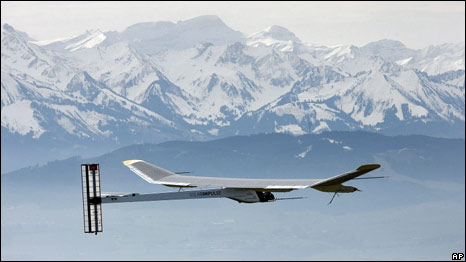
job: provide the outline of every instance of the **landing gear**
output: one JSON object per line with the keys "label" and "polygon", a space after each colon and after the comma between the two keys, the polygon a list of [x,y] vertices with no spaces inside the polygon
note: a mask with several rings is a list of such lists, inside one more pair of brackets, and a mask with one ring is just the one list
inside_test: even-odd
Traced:
{"label": "landing gear", "polygon": [[335,196],[338,195],[339,197],[338,192],[335,192],[332,198],[328,204],[329,206],[331,204]]}

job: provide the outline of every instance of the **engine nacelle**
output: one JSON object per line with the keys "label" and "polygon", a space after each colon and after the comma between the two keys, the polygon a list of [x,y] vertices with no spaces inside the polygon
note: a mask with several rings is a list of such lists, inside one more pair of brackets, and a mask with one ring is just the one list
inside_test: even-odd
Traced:
{"label": "engine nacelle", "polygon": [[256,191],[257,194],[260,200],[260,202],[270,202],[275,201],[275,199],[274,195],[270,192],[262,192]]}
{"label": "engine nacelle", "polygon": [[236,190],[233,196],[229,196],[230,199],[238,201],[240,203],[251,203],[266,202],[270,202],[275,201],[275,197],[274,196],[271,192],[267,192],[248,190]]}
{"label": "engine nacelle", "polygon": [[342,193],[351,193],[357,191],[361,191],[355,187],[351,186],[346,186],[339,184],[340,185],[323,186],[319,186],[313,187],[313,188],[323,192]]}

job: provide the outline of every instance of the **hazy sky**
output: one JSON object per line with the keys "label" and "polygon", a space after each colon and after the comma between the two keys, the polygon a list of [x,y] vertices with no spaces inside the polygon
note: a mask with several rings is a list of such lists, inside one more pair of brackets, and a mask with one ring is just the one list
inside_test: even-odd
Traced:
{"label": "hazy sky", "polygon": [[121,31],[134,23],[165,20],[175,22],[203,15],[217,15],[230,27],[247,35],[260,31],[271,25],[279,25],[287,28],[303,41],[322,45],[353,44],[359,46],[382,39],[390,39],[402,41],[407,47],[418,49],[433,44],[439,44],[447,42],[462,42],[465,38],[465,2],[459,2],[64,2],[9,2],[1,1],[1,24],[8,23],[16,29],[27,33],[37,40],[46,40],[79,34],[88,29],[114,30]]}

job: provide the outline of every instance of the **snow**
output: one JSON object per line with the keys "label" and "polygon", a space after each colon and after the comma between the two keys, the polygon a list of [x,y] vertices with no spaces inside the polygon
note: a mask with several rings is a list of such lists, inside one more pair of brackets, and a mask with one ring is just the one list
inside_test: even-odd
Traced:
{"label": "snow", "polygon": [[346,146],[341,147],[346,151],[350,151],[354,149],[350,148],[352,147]]}
{"label": "snow", "polygon": [[211,129],[207,132],[210,134],[214,136],[218,136],[219,129],[215,128]]}
{"label": "snow", "polygon": [[198,134],[201,134],[202,136],[203,133],[195,129],[191,129],[190,132]]}
{"label": "snow", "polygon": [[98,34],[93,34],[86,38],[76,43],[71,44],[65,47],[65,49],[69,50],[72,52],[82,48],[91,48],[103,42],[106,38],[106,36],[102,33],[99,32]]}
{"label": "snow", "polygon": [[69,119],[65,117],[62,117],[57,120],[57,123],[63,128],[70,134],[78,134],[79,136],[79,133],[75,132],[75,127],[73,123]]}
{"label": "snow", "polygon": [[84,48],[93,48],[101,43],[107,38],[104,33],[99,30],[88,30],[83,34],[60,38],[52,40],[29,41],[29,43],[39,46],[45,46],[54,44],[55,45],[60,45],[64,46],[64,50],[72,52]]}
{"label": "snow", "polygon": [[276,126],[275,128],[275,132],[280,133],[289,133],[295,135],[302,135],[306,133],[301,129],[302,128],[298,125],[294,124],[291,124],[289,125]]}
{"label": "snow", "polygon": [[431,75],[436,75],[450,71],[455,71],[461,69],[465,70],[465,42],[453,44],[445,44],[433,46],[430,46],[418,51],[415,63],[411,64],[411,68],[416,68]]}
{"label": "snow", "polygon": [[45,131],[40,125],[39,121],[34,117],[34,111],[31,107],[31,101],[23,100],[18,100],[1,108],[1,125],[7,128],[14,133],[18,133],[22,135],[25,135],[32,131],[32,137],[38,139]]}
{"label": "snow", "polygon": [[217,16],[209,15],[206,15],[174,23],[162,21],[158,22],[141,23],[130,26],[120,34],[123,40],[129,43],[141,53],[154,55],[168,49],[171,50],[183,50],[194,46],[200,43],[212,43],[215,45],[223,45],[242,41],[244,37],[243,34],[228,27]]}
{"label": "snow", "polygon": [[405,65],[409,63],[413,58],[414,57],[410,57],[408,58],[396,61],[397,64],[400,65]]}
{"label": "snow", "polygon": [[324,57],[325,60],[334,59],[338,62],[342,62],[345,59],[350,58],[354,58],[353,50],[354,46],[352,45],[347,45],[343,46],[337,46],[333,48],[333,50],[326,55]]}
{"label": "snow", "polygon": [[[32,131],[37,138],[49,128],[38,121],[40,113],[30,106],[32,101],[57,109],[58,119],[45,119],[61,126],[65,132],[79,136],[99,135],[109,137],[111,132],[100,127],[112,121],[125,121],[141,127],[151,126],[152,121],[194,134],[209,134],[217,137],[225,126],[235,126],[237,120],[251,117],[253,122],[275,121],[274,131],[296,134],[305,134],[301,127],[312,123],[312,133],[320,133],[339,121],[351,128],[368,126],[382,131],[388,114],[394,114],[399,121],[420,121],[425,123],[438,117],[448,122],[464,121],[464,74],[439,81],[431,79],[432,75],[451,70],[464,69],[464,43],[433,46],[422,50],[408,50],[400,42],[387,40],[377,42],[371,48],[384,56],[350,45],[329,47],[301,42],[294,34],[279,26],[272,26],[237,43],[226,42],[206,43],[197,42],[203,35],[191,35],[179,39],[189,39],[197,43],[190,46],[179,43],[163,52],[148,55],[135,42],[116,41],[108,44],[107,35],[97,30],[89,31],[82,35],[50,41],[33,41],[12,29],[2,31],[2,125],[11,131],[23,134]],[[175,24],[170,22],[138,25],[131,29],[140,44],[149,48],[147,39],[154,36],[136,34],[155,27],[170,31],[171,25],[185,33],[200,32],[190,30],[188,25],[198,26],[207,23],[213,23],[225,33],[240,36],[231,31],[214,15]],[[99,94],[90,101],[78,91],[70,93],[67,87],[73,77],[86,71],[99,84],[97,88]],[[141,105],[149,98],[158,95],[177,120],[171,121]],[[120,120],[111,113],[115,108],[132,116]],[[77,105],[93,103],[101,110],[85,111]],[[56,53],[46,45],[63,43],[64,52]],[[24,107],[24,118],[18,119],[11,107]],[[315,78],[308,80],[310,70],[317,72]],[[95,118],[101,122],[83,121],[84,118]],[[76,80],[77,86],[87,80],[83,78]],[[402,50],[383,49],[399,46]],[[419,70],[427,72],[430,76],[424,76]],[[216,35],[209,31],[208,38]],[[320,82],[309,85],[310,80]],[[149,85],[155,89],[148,92]]]}
{"label": "snow", "polygon": [[[228,64],[221,66],[217,63],[228,49],[228,46],[208,46],[200,56],[198,47],[177,51],[170,51],[153,57],[154,62],[168,78],[172,80],[190,96],[195,100],[200,101],[200,103],[196,103],[196,109],[184,106],[180,109],[179,113],[185,116],[194,114],[197,119],[202,121],[206,120],[211,121],[225,116],[220,109],[225,104],[235,115],[236,120],[244,113],[251,110],[256,110],[284,94],[288,91],[290,87],[285,88],[271,84],[270,79],[273,75],[264,76],[264,79],[257,79],[257,76],[249,65],[241,66],[234,64]],[[260,59],[269,55],[271,50],[265,50],[260,48],[257,49],[244,46],[243,53],[247,56],[254,56]],[[252,99],[248,100],[241,96],[236,96],[228,93],[220,86],[226,84],[233,87],[240,93],[246,91],[252,95]],[[257,90],[244,86],[243,77],[253,81],[261,89]],[[216,79],[216,84],[212,86],[210,91],[205,88],[211,83],[212,79]],[[284,71],[285,73],[293,70],[288,66]],[[274,71],[275,75],[281,71]],[[262,90],[268,90],[264,93]]]}
{"label": "snow", "polygon": [[291,32],[283,27],[274,25],[269,27],[262,31],[250,35],[247,39],[246,44],[250,46],[257,47],[261,45],[270,46],[276,46],[280,47],[281,51],[292,51],[292,47],[294,42],[302,42]]}
{"label": "snow", "polygon": [[[108,137],[111,135],[111,131],[108,130],[104,131],[99,128],[99,126],[105,126],[107,121],[111,120],[115,121],[116,119],[110,116],[106,115],[93,111],[88,110],[84,111],[80,111],[76,106],[68,105],[47,105],[51,108],[63,113],[66,118],[72,119],[81,123],[85,126],[88,127],[92,134],[87,134],[82,132],[77,134],[81,136],[88,137],[93,134]],[[69,130],[74,131],[69,125],[70,121],[62,120],[60,122],[66,126],[63,126],[67,131]]]}
{"label": "snow", "polygon": [[277,106],[273,107],[270,111],[274,112],[281,117],[285,115],[292,115],[298,122],[302,122],[309,114],[315,115],[314,120],[331,120],[333,121],[339,118],[335,115],[336,111],[330,108],[325,104],[321,103],[312,103],[308,104],[309,109],[304,109],[303,107],[295,105],[296,104],[286,104],[281,106]]}
{"label": "snow", "polygon": [[80,35],[74,35],[72,36],[64,37],[56,39],[51,40],[47,40],[29,41],[29,42],[36,45],[41,46],[49,45],[49,44],[57,42],[64,42],[72,39]]}
{"label": "snow", "polygon": [[319,134],[325,131],[331,131],[331,129],[330,129],[325,121],[320,121],[318,126],[313,129],[312,132],[312,133]]}
{"label": "snow", "polygon": [[342,142],[341,141],[337,141],[329,138],[322,138],[322,140],[327,140],[329,143],[334,144],[342,144]]}
{"label": "snow", "polygon": [[312,150],[312,146],[311,145],[307,147],[306,150],[301,153],[295,156],[298,158],[304,158],[307,154],[309,152]]}

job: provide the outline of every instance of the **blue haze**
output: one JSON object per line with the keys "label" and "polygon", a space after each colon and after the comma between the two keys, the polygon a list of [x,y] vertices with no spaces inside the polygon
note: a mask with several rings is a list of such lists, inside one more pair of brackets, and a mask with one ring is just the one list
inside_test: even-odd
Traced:
{"label": "blue haze", "polygon": [[[25,168],[2,175],[1,192],[1,240],[1,260],[437,260],[450,260],[452,252],[465,252],[465,139],[446,139],[421,136],[387,136],[365,132],[329,132],[318,135],[293,136],[282,134],[267,134],[232,137],[204,142],[175,141],[158,144],[145,144],[129,146],[92,158],[73,157],[65,160],[53,161],[45,165]],[[100,163],[102,172],[102,192],[160,192],[177,190],[149,184],[120,164],[126,159],[142,159],[173,171],[193,171],[196,176],[269,178],[325,178],[351,170],[362,164],[379,163],[383,167],[364,176],[390,176],[386,179],[356,180],[347,183],[364,191],[351,194],[340,194],[331,205],[327,205],[332,195],[311,189],[300,190],[287,193],[275,193],[276,197],[308,197],[300,200],[278,201],[272,203],[240,204],[228,199],[217,199],[111,204],[103,206],[103,233],[96,236],[83,233],[82,209],[79,167],[80,163]]]}

